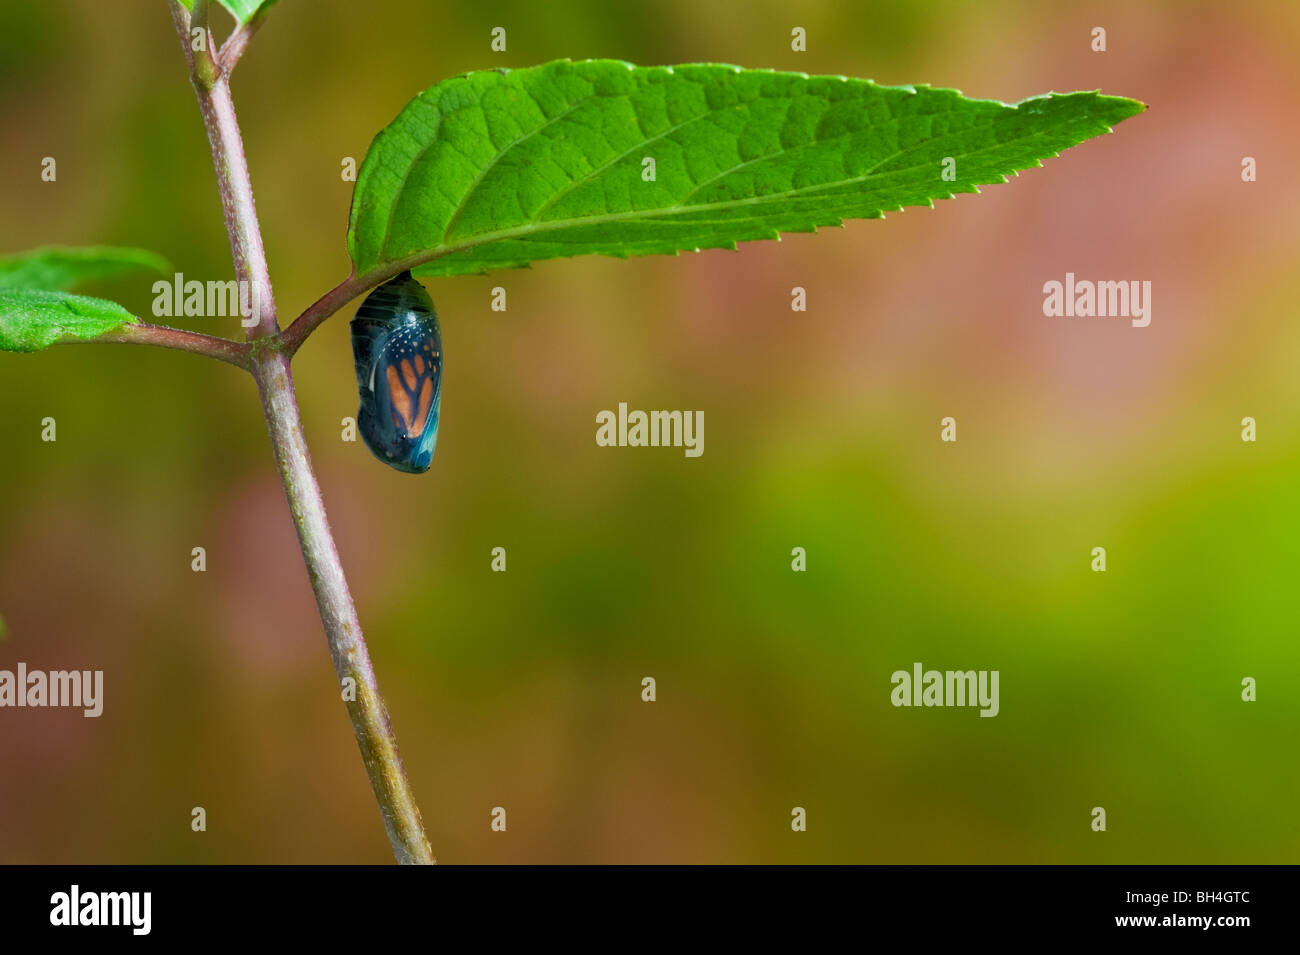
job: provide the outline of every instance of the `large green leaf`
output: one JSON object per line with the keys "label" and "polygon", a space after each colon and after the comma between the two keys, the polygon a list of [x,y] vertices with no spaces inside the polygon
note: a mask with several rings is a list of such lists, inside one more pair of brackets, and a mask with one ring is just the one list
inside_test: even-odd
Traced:
{"label": "large green leaf", "polygon": [[136,318],[115,302],[70,294],[65,292],[17,288],[0,288],[0,351],[30,352],[46,348],[64,337],[92,338],[128,324],[137,322]]}
{"label": "large green leaf", "polygon": [[[226,8],[236,20],[241,25],[247,22],[260,12],[272,6],[277,0],[219,0],[222,6]],[[192,12],[193,8],[193,0],[179,0],[184,7]]]}
{"label": "large green leaf", "polygon": [[[1013,105],[965,98],[957,91],[710,65],[644,68],[604,59],[580,62],[558,61],[527,69],[475,72],[447,80],[419,94],[373,142],[360,171],[352,205],[348,244],[358,273],[377,275],[408,267],[421,275],[455,275],[522,266],[536,260],[595,253],[620,257],[717,247],[864,218],[978,189],[1103,132],[1146,107],[1137,101],[1090,92],[1045,95]],[[655,181],[643,178],[646,157],[655,159]]]}
{"label": "large green leaf", "polygon": [[141,269],[165,272],[172,268],[165,259],[146,250],[115,247],[70,247],[50,246],[0,258],[0,351],[30,352],[48,347],[64,337],[91,338],[138,320],[116,302],[70,294],[64,290],[84,281]]}
{"label": "large green leaf", "polygon": [[113,247],[74,247],[50,246],[0,258],[0,287],[16,287],[49,290],[66,290],[81,282],[142,269],[166,272],[172,269],[167,260],[151,252],[142,249]]}

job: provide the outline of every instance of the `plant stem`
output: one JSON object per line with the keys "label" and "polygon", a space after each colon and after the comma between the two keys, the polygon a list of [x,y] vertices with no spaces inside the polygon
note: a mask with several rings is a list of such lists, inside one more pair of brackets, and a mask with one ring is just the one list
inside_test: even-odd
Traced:
{"label": "plant stem", "polygon": [[335,666],[364,761],[396,858],[403,863],[431,863],[435,861],[423,831],[422,821],[403,768],[387,712],[378,687],[360,625],[329,526],[321,493],[312,469],[300,419],[288,356],[265,348],[253,358],[253,373],[258,385],[273,446]]}
{"label": "plant stem", "polygon": [[116,343],[152,345],[189,352],[217,359],[244,369],[249,369],[250,347],[247,343],[169,327],[142,323],[123,325],[115,331],[102,334],[92,339],[68,339],[67,344],[86,343]]}
{"label": "plant stem", "polygon": [[203,51],[195,51],[190,40],[190,22],[184,8],[173,0],[172,8],[211,149],[237,280],[248,284],[255,323],[248,331],[249,339],[275,334],[278,330],[273,293],[253,197],[249,173],[229,85],[229,76],[214,59],[211,49],[212,38],[209,32]]}
{"label": "plant stem", "polygon": [[219,73],[212,86],[204,90],[198,81],[196,75],[195,87],[213,155],[237,279],[248,284],[255,326],[249,329],[249,338],[275,334],[278,330],[273,292],[255,208],[250,179],[227,76]]}
{"label": "plant stem", "polygon": [[191,49],[189,13],[175,0],[170,3],[210,142],[237,278],[250,282],[256,325],[249,329],[248,365],[258,385],[271,441],[338,678],[363,759],[396,859],[401,863],[435,863],[401,760],[326,514],[320,488],[314,476],[299,413],[290,365],[290,356],[278,339],[275,306],[249,175],[226,72],[213,59],[209,48],[197,53]]}

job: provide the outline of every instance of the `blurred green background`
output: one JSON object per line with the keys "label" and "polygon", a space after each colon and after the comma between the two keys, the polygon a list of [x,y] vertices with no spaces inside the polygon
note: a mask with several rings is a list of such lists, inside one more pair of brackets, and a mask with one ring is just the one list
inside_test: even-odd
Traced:
{"label": "blurred green background", "polygon": [[[281,0],[233,81],[282,321],[347,274],[345,231],[352,186],[339,173],[418,90],[459,71],[600,55],[651,64],[708,60],[938,85],[1010,101],[1051,90],[1096,89],[1143,99],[1150,111],[1003,186],[878,221],[674,259],[560,261],[524,271],[430,282],[449,355],[437,456],[427,476],[399,475],[340,437],[340,419],[357,411],[345,312],[330,320],[294,362],[312,454],[430,839],[442,862],[1297,862],[1300,586],[1300,325],[1296,325],[1300,12],[1294,3],[872,3],[340,2]],[[150,348],[73,347],[0,360],[0,667],[105,669],[105,713],[0,710],[0,862],[382,862],[392,860],[339,695],[250,379],[228,366]],[[187,278],[229,278],[231,267],[208,150],[165,3],[12,3],[0,6],[0,253],[49,243],[138,245],[167,254]],[[917,662],[940,669],[999,669],[1002,713],[891,707],[889,674]],[[596,447],[594,414],[617,405],[705,410],[705,453]],[[1153,282],[1153,323],[1044,318],[1041,286],[1064,275]],[[86,288],[149,316],[151,275]],[[191,320],[190,327],[235,336],[236,320]],[[957,417],[958,443],[938,441],[943,416]],[[489,572],[492,547],[507,547],[508,573]],[[508,29],[508,53],[490,52],[491,27]],[[489,831],[491,807],[507,807],[508,832]],[[1089,571],[1092,547],[1108,548],[1108,572]],[[808,29],[808,53],[790,51],[791,27]],[[190,832],[191,807],[207,808],[208,832]],[[1258,159],[1259,182],[1239,181],[1245,155]],[[43,156],[58,159],[57,183],[39,181]],[[808,832],[790,831],[791,807],[807,808]],[[1090,831],[1091,807],[1107,808],[1108,832]],[[190,571],[192,547],[207,547],[208,572]],[[790,312],[794,285],[808,289],[808,312]],[[808,572],[790,572],[793,546],[807,548]],[[57,418],[58,442],[40,441],[42,417]],[[489,310],[495,285],[508,289],[508,312]],[[658,679],[658,702],[640,702],[645,675]],[[1258,419],[1258,443],[1239,440],[1246,415]],[[1108,53],[1090,51],[1096,25],[1108,29]],[[1258,702],[1240,701],[1244,676],[1258,680]]]}

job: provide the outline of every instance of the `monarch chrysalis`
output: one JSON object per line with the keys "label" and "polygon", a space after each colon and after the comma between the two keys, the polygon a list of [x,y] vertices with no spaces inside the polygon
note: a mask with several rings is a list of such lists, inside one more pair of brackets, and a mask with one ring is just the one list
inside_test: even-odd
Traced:
{"label": "monarch chrysalis", "polygon": [[360,404],[357,424],[367,446],[377,458],[401,472],[420,473],[429,469],[435,446],[438,427],[442,363],[441,344],[436,313],[429,294],[407,271],[369,293],[350,324]]}

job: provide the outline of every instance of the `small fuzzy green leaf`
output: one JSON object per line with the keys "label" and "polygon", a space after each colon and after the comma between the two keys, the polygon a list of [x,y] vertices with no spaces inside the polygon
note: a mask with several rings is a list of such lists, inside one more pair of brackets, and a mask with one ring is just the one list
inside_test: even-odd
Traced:
{"label": "small fuzzy green leaf", "polygon": [[172,269],[167,259],[146,250],[117,247],[72,247],[50,246],[0,258],[0,287],[66,290],[84,281],[108,277],[145,268],[165,274]]}
{"label": "small fuzzy green leaf", "polygon": [[880,86],[871,81],[710,65],[646,68],[612,60],[565,61],[525,69],[476,72],[449,79],[419,94],[372,143],[359,174],[351,212],[349,247],[358,274],[389,273],[400,266],[425,276],[466,274],[523,266],[538,260],[594,253],[620,257],[721,247],[819,228],[975,191],[1097,135],[1146,107],[1137,101],[1089,92],[1044,95],[1010,105],[923,86]]}
{"label": "small fuzzy green leaf", "polygon": [[[219,0],[222,6],[227,9],[240,25],[246,23],[262,11],[273,5],[277,0]],[[193,11],[193,0],[180,0],[181,4],[188,10]]]}
{"label": "small fuzzy green leaf", "polygon": [[33,352],[48,347],[63,337],[92,338],[138,320],[116,302],[70,294],[65,292],[17,288],[0,288],[0,351]]}

